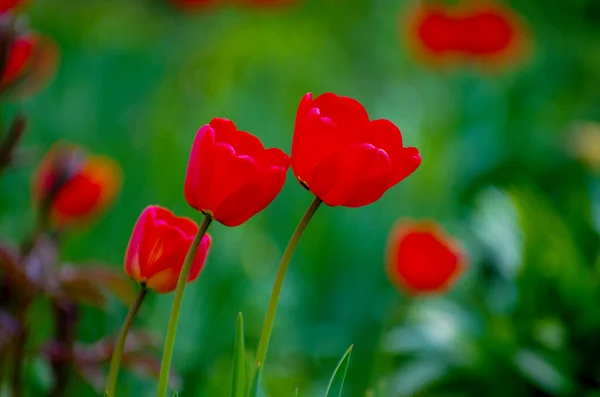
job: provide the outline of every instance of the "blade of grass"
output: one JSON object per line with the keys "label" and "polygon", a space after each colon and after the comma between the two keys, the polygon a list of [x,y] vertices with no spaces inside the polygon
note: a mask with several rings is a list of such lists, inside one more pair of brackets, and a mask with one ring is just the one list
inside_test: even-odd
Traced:
{"label": "blade of grass", "polygon": [[[326,392],[325,397],[332,397],[334,392],[332,388],[338,376],[338,372],[341,377],[339,388],[338,397],[342,396],[341,395],[347,371],[349,365],[349,361],[353,347],[352,344],[344,354],[338,363],[330,379]],[[341,371],[343,366],[343,373]]]}
{"label": "blade of grass", "polygon": [[236,337],[234,349],[233,368],[232,382],[231,397],[244,397],[246,393],[246,364],[244,340],[243,317],[241,312],[237,316]]}
{"label": "blade of grass", "polygon": [[258,365],[256,369],[255,373],[253,377],[249,388],[246,397],[256,397],[259,395],[260,385],[261,375],[262,369],[261,365]]}

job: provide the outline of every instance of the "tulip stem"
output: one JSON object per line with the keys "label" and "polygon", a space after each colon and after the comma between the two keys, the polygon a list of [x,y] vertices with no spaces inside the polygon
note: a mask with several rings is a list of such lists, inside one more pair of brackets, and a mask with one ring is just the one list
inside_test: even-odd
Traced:
{"label": "tulip stem", "polygon": [[322,202],[318,197],[316,197],[297,226],[293,234],[290,239],[282,257],[276,276],[263,326],[257,350],[255,361],[255,368],[259,367],[264,368],[264,364],[271,335],[279,299],[285,276],[291,259],[297,245],[306,227],[318,208]]}
{"label": "tulip stem", "polygon": [[106,397],[115,397],[115,393],[119,370],[127,335],[135,317],[148,291],[146,287],[142,285],[141,289],[136,299],[131,306],[119,334],[111,360],[107,381],[106,392]]}
{"label": "tulip stem", "polygon": [[170,368],[179,316],[185,288],[194,257],[203,237],[212,221],[212,217],[205,216],[191,245],[185,258],[178,280],[171,311],[163,352],[158,386],[157,397],[166,397],[167,394]]}

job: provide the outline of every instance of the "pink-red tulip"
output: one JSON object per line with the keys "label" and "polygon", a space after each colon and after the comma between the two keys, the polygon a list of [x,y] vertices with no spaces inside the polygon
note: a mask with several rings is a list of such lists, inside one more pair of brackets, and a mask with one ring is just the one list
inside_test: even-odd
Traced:
{"label": "pink-red tulip", "polygon": [[[192,220],[176,216],[168,210],[158,206],[150,206],[144,209],[136,223],[126,252],[124,264],[125,272],[137,282],[160,293],[166,293],[174,291],[187,253],[198,230],[197,226]],[[209,234],[204,234],[193,260],[188,278],[188,282],[195,280],[198,276],[205,263],[211,244],[211,238]]]}
{"label": "pink-red tulip", "polygon": [[328,205],[354,207],[364,206],[377,200],[390,188],[411,174],[419,167],[421,160],[418,150],[413,147],[404,147],[401,132],[393,123],[386,119],[371,120],[363,106],[354,99],[327,92],[315,98],[309,93],[304,96],[297,112],[292,148],[292,168],[300,183]]}
{"label": "pink-red tulip", "polygon": [[283,187],[290,161],[288,156],[279,149],[265,149],[259,139],[250,133],[238,130],[233,122],[220,118],[215,118],[207,125],[201,127],[196,136],[190,155],[185,182],[185,197],[189,205],[227,226],[238,226],[270,204]]}
{"label": "pink-red tulip", "polygon": [[121,170],[114,160],[104,156],[94,155],[89,155],[80,147],[70,144],[59,143],[50,149],[39,165],[32,180],[32,186],[34,203],[48,219],[51,225],[63,228],[86,222],[105,210],[114,201],[120,190],[121,184]]}

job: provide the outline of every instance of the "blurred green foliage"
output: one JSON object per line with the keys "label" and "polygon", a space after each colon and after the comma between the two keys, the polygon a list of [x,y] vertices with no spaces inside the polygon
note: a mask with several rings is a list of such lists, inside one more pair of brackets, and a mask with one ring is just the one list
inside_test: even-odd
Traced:
{"label": "blurred green foliage", "polygon": [[[283,293],[262,381],[270,396],[292,396],[297,386],[300,396],[323,395],[334,367],[350,343],[355,345],[345,384],[344,396],[362,397],[370,387],[376,396],[417,396],[600,395],[600,330],[598,257],[600,184],[567,150],[570,127],[578,120],[600,120],[600,20],[598,0],[559,2],[516,0],[507,3],[529,23],[533,49],[526,63],[489,75],[474,67],[440,71],[414,61],[402,46],[398,21],[406,2],[399,0],[305,0],[288,9],[276,11],[226,7],[206,13],[184,14],[158,0],[31,0],[25,12],[34,29],[57,40],[62,62],[53,83],[33,98],[5,109],[7,115],[21,108],[30,120],[23,148],[33,149],[36,160],[56,140],[69,140],[119,160],[126,179],[121,197],[107,216],[91,228],[70,235],[61,255],[68,260],[102,259],[120,268],[133,223],[147,204],[161,204],[181,215],[199,218],[183,199],[183,183],[189,150],[197,129],[215,116],[228,118],[260,137],[267,147],[281,147],[289,153],[296,107],[303,93],[331,91],[359,99],[374,118],[388,118],[401,127],[407,145],[419,147],[424,162],[419,170],[371,206],[355,209],[324,207],[312,221],[295,254]],[[270,207],[239,228],[213,227],[213,250],[201,277],[186,290],[173,364],[183,379],[180,396],[224,396],[229,394],[237,312],[244,312],[247,349],[255,349],[278,262],[286,242],[312,198],[290,175],[283,191]],[[464,242],[471,259],[468,273],[448,296],[408,300],[385,279],[383,264],[387,232],[400,217],[434,218]],[[33,227],[29,180],[34,163],[5,174],[0,182],[0,234],[19,242]],[[79,340],[90,342],[117,332],[127,309],[115,300],[106,312],[85,308],[78,331]],[[162,335],[166,329],[172,296],[151,295],[143,306],[136,324]],[[35,328],[31,349],[52,336],[46,302],[38,302],[29,315]],[[153,396],[156,382],[122,373],[118,396]],[[25,379],[33,393],[43,393],[51,380],[43,360],[29,361]],[[87,385],[75,379],[68,395],[82,397],[95,395]]]}

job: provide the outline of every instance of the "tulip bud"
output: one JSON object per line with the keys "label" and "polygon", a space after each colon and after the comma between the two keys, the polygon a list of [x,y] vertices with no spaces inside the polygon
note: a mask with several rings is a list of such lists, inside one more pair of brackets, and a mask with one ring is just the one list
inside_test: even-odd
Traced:
{"label": "tulip bud", "polygon": [[[198,230],[197,225],[189,219],[176,216],[168,210],[158,206],[150,206],[144,209],[137,221],[127,248],[124,264],[125,272],[139,283],[160,293],[166,293],[174,291],[187,253]],[[193,260],[188,278],[188,282],[195,280],[198,276],[206,260],[212,241],[209,234],[204,234]]]}
{"label": "tulip bud", "polygon": [[59,143],[50,149],[40,164],[32,180],[33,202],[39,210],[42,218],[52,226],[63,228],[88,221],[103,211],[114,201],[121,187],[121,169],[112,159],[102,156],[90,156],[81,148],[74,145]]}
{"label": "tulip bud", "polygon": [[225,119],[215,118],[209,124],[204,126],[198,131],[192,149],[188,165],[185,182],[185,197],[189,205],[227,226],[238,226],[270,204],[283,187],[290,161],[288,156],[279,149],[265,149],[259,139],[250,133],[238,130],[234,123]]}
{"label": "tulip bud", "polygon": [[393,229],[389,239],[388,248],[387,268],[389,278],[397,287],[415,295],[437,293],[443,292],[450,288],[465,268],[465,257],[459,245],[448,237],[440,226],[432,222],[422,222],[400,221]]}

